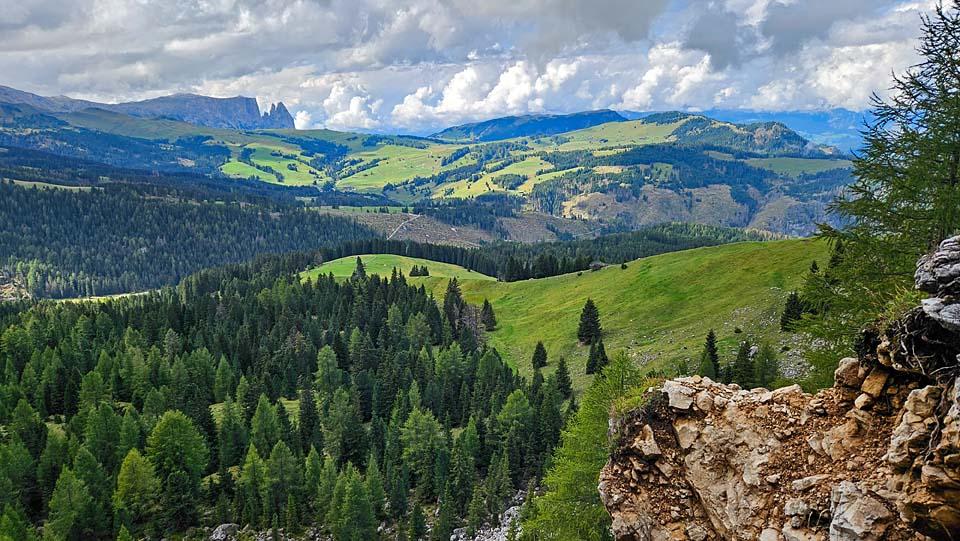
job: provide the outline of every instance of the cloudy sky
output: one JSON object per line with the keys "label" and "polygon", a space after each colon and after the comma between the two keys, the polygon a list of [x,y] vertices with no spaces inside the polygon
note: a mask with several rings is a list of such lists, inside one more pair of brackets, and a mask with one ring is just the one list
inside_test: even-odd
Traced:
{"label": "cloudy sky", "polygon": [[0,0],[0,83],[38,93],[116,102],[184,91],[219,96],[254,95],[263,103],[284,100],[300,128],[315,127],[424,133],[443,126],[509,114],[576,111],[603,108],[638,110],[730,108],[785,110],[866,107],[871,92],[885,93],[892,70],[901,71],[916,61],[914,49],[920,14],[932,7],[933,1],[857,0],[99,0]]}

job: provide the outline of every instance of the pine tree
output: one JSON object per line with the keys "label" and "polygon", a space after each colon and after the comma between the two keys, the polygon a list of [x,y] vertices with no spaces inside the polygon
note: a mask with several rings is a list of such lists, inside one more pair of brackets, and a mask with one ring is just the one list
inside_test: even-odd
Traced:
{"label": "pine tree", "polygon": [[427,528],[426,519],[422,508],[418,503],[413,509],[408,527],[408,537],[410,541],[420,541],[426,536]]}
{"label": "pine tree", "polygon": [[535,348],[532,358],[532,366],[535,371],[546,366],[547,364],[547,353],[543,344],[542,341],[538,341]]}
{"label": "pine tree", "polygon": [[90,507],[93,501],[87,488],[69,468],[65,468],[60,475],[50,501],[48,517],[44,529],[44,537],[50,539],[78,540],[82,538],[82,533],[89,517]]}
{"label": "pine tree", "polygon": [[755,387],[755,367],[751,356],[752,346],[748,340],[741,342],[733,366],[732,371],[733,381],[745,389],[750,389]]}
{"label": "pine tree", "polygon": [[491,332],[495,330],[497,323],[493,307],[487,299],[484,299],[481,311],[481,321],[484,326],[486,331]]}
{"label": "pine tree", "polygon": [[768,388],[778,378],[779,364],[776,352],[769,343],[765,342],[761,345],[754,361],[755,369],[755,381],[758,386]]}
{"label": "pine tree", "polygon": [[570,398],[572,391],[572,380],[564,357],[560,357],[554,376],[555,378],[557,390],[563,398]]}
{"label": "pine tree", "polygon": [[712,328],[710,329],[705,340],[704,346],[702,351],[698,368],[698,374],[705,377],[708,377],[714,380],[719,380],[721,376],[719,357],[716,340],[716,336]]}
{"label": "pine tree", "polygon": [[591,346],[587,364],[586,373],[589,374],[599,373],[607,365],[609,361],[601,338],[596,343],[592,343]]}
{"label": "pine tree", "polygon": [[385,518],[384,511],[384,506],[386,498],[383,482],[379,467],[375,456],[372,453],[367,460],[367,469],[364,479],[369,500],[375,515],[378,519]]}
{"label": "pine tree", "polygon": [[364,279],[367,277],[365,267],[359,255],[356,259],[356,264],[355,269],[352,275],[352,279]]}
{"label": "pine tree", "polygon": [[468,508],[467,519],[467,536],[473,538],[482,527],[487,516],[486,511],[487,504],[482,484],[477,484],[474,488]]}
{"label": "pine tree", "polygon": [[792,291],[788,296],[780,321],[780,327],[782,331],[792,331],[794,327],[795,322],[799,320],[803,314],[803,304],[797,291]]}
{"label": "pine tree", "polygon": [[577,336],[581,344],[592,344],[600,339],[602,335],[602,329],[600,321],[599,313],[592,299],[588,298],[583,308],[581,313]]}

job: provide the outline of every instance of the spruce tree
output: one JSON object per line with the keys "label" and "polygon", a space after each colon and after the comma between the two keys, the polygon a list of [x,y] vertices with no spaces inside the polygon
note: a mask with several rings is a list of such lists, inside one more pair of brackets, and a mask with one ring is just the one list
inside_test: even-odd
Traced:
{"label": "spruce tree", "polygon": [[583,308],[581,313],[577,336],[581,344],[591,344],[600,339],[602,332],[599,313],[592,299],[588,298]]}
{"label": "spruce tree", "polygon": [[356,264],[355,269],[352,275],[353,279],[366,279],[366,272],[365,267],[359,255],[356,259]]}
{"label": "spruce tree", "polygon": [[532,366],[535,371],[546,366],[547,364],[547,353],[543,344],[542,341],[538,341],[535,348],[532,358]]}
{"label": "spruce tree", "polygon": [[587,366],[586,373],[589,374],[599,373],[609,362],[602,340],[602,339],[591,345]]}
{"label": "spruce tree", "polygon": [[732,369],[732,380],[746,390],[755,387],[755,369],[753,360],[751,356],[752,346],[748,340],[744,340],[740,344]]}
{"label": "spruce tree", "polygon": [[556,386],[558,391],[561,395],[565,399],[570,397],[572,392],[572,380],[564,357],[560,357],[554,376],[556,381]]}
{"label": "spruce tree", "polygon": [[412,511],[408,527],[408,537],[410,541],[422,541],[427,533],[427,528],[426,519],[421,505],[417,504]]}
{"label": "spruce tree", "polygon": [[495,330],[497,323],[493,308],[490,302],[486,299],[484,299],[480,317],[486,331],[490,332]]}
{"label": "spruce tree", "polygon": [[797,291],[792,291],[788,296],[780,321],[780,329],[783,331],[793,331],[796,322],[803,316],[803,304]]}

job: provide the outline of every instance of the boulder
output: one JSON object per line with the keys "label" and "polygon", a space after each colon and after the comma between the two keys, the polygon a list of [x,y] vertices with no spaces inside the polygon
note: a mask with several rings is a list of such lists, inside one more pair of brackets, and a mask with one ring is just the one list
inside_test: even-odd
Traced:
{"label": "boulder", "polygon": [[239,530],[239,525],[232,523],[227,523],[217,526],[208,538],[209,541],[236,541]]}

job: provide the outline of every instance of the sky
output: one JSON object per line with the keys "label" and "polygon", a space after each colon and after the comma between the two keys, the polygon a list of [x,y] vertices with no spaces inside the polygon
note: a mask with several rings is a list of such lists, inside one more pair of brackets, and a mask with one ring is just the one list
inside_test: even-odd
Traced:
{"label": "sky", "polygon": [[282,100],[295,117],[297,127],[386,132],[428,133],[449,125],[514,114],[563,113],[606,108],[641,111],[725,109],[782,110],[865,109],[872,93],[887,94],[892,74],[915,64],[921,14],[933,8],[932,0],[163,0],[0,0],[0,84],[46,95],[61,95],[112,103],[185,91],[222,97],[240,95],[256,97],[262,106]]}

